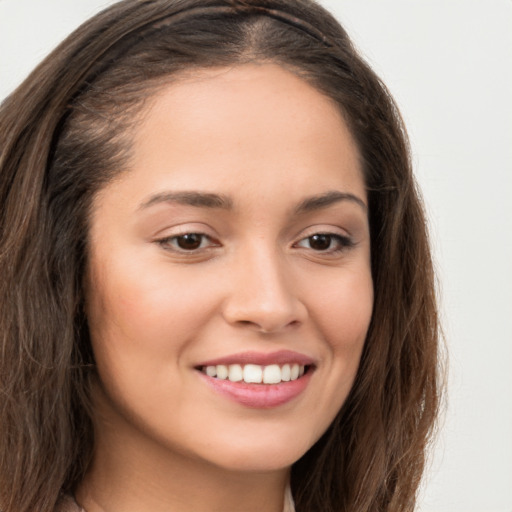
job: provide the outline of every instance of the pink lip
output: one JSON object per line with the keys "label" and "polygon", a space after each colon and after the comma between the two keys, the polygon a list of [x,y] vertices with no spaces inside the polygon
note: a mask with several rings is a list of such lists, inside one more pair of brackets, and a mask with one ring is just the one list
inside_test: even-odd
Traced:
{"label": "pink lip", "polygon": [[282,405],[294,399],[304,391],[310,381],[315,362],[312,358],[294,351],[286,350],[281,350],[270,353],[264,353],[249,351],[221,357],[211,360],[201,362],[196,368],[200,370],[208,366],[239,364],[241,365],[250,364],[265,366],[272,364],[297,364],[311,367],[303,376],[296,380],[277,384],[251,384],[243,382],[237,382],[209,377],[204,372],[198,372],[201,378],[215,391],[247,407],[268,409]]}
{"label": "pink lip", "polygon": [[198,372],[199,376],[215,391],[240,404],[248,407],[266,409],[277,407],[286,403],[294,399],[304,391],[311,379],[312,369],[296,380],[277,384],[250,384],[243,382],[232,382],[228,380],[217,379],[208,376],[202,372]]}
{"label": "pink lip", "polygon": [[203,362],[195,366],[198,368],[201,367],[221,365],[239,364],[243,365],[248,364],[255,364],[263,366],[274,364],[282,365],[285,364],[297,364],[305,366],[309,366],[314,364],[314,360],[303,354],[288,350],[282,350],[270,353],[262,353],[250,351],[234,354]]}

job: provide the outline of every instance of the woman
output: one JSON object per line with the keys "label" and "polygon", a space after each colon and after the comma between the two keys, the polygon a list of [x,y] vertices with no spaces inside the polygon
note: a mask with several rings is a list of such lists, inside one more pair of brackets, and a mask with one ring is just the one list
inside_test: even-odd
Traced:
{"label": "woman", "polygon": [[344,31],[326,11],[309,0],[140,1],[124,0],[87,22],[58,47],[2,105],[0,113],[1,174],[0,267],[2,359],[1,376],[0,504],[2,512],[54,511],[205,510],[390,511],[412,510],[438,405],[437,348],[438,332],[432,269],[422,206],[412,176],[405,133],[396,108],[384,86],[356,53]]}

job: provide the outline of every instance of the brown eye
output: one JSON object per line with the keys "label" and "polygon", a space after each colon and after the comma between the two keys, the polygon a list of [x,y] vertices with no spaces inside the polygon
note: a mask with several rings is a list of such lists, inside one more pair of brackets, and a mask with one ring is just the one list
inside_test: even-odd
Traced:
{"label": "brown eye", "polygon": [[186,251],[190,251],[198,249],[201,247],[204,237],[205,236],[200,234],[194,233],[190,233],[176,237],[175,238],[175,242],[177,246],[181,249]]}
{"label": "brown eye", "polygon": [[309,242],[309,246],[313,249],[317,251],[323,251],[327,250],[331,248],[332,240],[333,236],[326,234],[316,234],[308,238]]}
{"label": "brown eye", "polygon": [[329,233],[316,233],[299,241],[295,246],[311,250],[318,252],[324,252],[330,254],[337,253],[354,246],[354,242],[348,237],[337,234]]}
{"label": "brown eye", "polygon": [[173,255],[190,256],[197,256],[210,254],[209,250],[222,246],[219,242],[204,233],[197,233],[191,232],[156,240],[155,242],[166,251],[175,254]]}

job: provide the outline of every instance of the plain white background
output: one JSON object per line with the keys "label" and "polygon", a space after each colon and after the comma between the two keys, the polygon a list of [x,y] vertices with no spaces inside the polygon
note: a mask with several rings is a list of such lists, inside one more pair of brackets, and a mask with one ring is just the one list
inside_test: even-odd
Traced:
{"label": "plain white background", "polygon": [[[443,427],[424,486],[420,508],[422,512],[512,512],[512,207],[510,203],[512,188],[512,0],[324,0],[323,4],[337,16],[367,59],[389,87],[399,104],[409,130],[417,175],[424,193],[433,235],[433,241],[440,283],[440,295],[450,361],[448,405]],[[7,96],[54,46],[89,16],[112,2],[106,0],[0,0],[0,100]]]}

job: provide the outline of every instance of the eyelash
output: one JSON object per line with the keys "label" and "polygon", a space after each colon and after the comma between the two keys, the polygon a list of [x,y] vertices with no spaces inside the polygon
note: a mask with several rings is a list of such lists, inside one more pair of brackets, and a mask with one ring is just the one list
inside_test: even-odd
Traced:
{"label": "eyelash", "polygon": [[[328,254],[330,255],[337,254],[351,248],[355,245],[354,241],[349,237],[334,233],[324,232],[317,232],[301,239],[292,246],[306,249],[310,249],[319,254]],[[201,251],[207,250],[211,248],[217,247],[221,244],[216,243],[210,236],[203,233],[193,232],[188,232],[155,241],[166,250],[173,251],[185,255],[194,255]],[[311,247],[304,247],[299,244],[309,241],[309,245],[315,237],[325,237],[328,241],[329,248],[316,250]],[[185,249],[177,245],[180,239],[184,239],[187,237],[199,237],[199,246],[194,248]],[[210,245],[203,247],[205,240],[210,240]],[[335,248],[330,248],[333,243],[337,244]]]}
{"label": "eyelash", "polygon": [[[176,235],[169,237],[163,239],[157,240],[157,243],[163,247],[164,249],[174,251],[185,255],[190,254],[190,255],[195,254],[199,251],[220,245],[213,242],[211,237],[203,233],[193,232],[188,232],[182,234]],[[199,247],[191,249],[187,249],[181,248],[177,245],[179,239],[184,239],[187,237],[200,237],[200,243]],[[206,239],[207,240],[211,241],[211,245],[207,247],[201,247]]]}
{"label": "eyelash", "polygon": [[301,243],[307,241],[311,242],[313,238],[318,237],[324,237],[329,239],[329,247],[333,243],[337,244],[335,249],[330,248],[323,250],[317,250],[313,249],[314,252],[320,254],[337,254],[347,249],[352,248],[355,244],[353,240],[349,237],[342,235],[334,233],[324,232],[318,232],[301,239],[293,246],[300,246]]}

